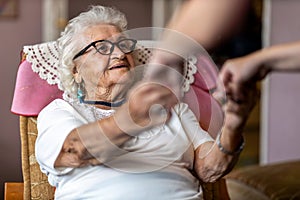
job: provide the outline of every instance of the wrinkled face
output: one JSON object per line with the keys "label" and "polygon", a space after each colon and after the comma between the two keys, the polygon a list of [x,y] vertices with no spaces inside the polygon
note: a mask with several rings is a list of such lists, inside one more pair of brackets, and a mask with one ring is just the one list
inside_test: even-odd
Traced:
{"label": "wrinkled face", "polygon": [[[93,47],[88,48],[85,53],[75,59],[74,58],[75,68],[73,72],[75,80],[78,83],[84,82],[86,93],[86,100],[105,100],[110,101],[113,97],[113,92],[121,89],[131,80],[129,71],[134,67],[134,63],[132,55],[130,53],[126,54],[121,51],[116,44],[113,51],[110,55],[103,55],[96,51],[97,50]],[[108,40],[114,43],[124,39],[124,35],[120,34],[120,30],[116,27],[112,25],[106,24],[98,24],[90,27],[86,29],[80,37],[84,38],[83,42],[82,49],[91,43],[98,40]]]}

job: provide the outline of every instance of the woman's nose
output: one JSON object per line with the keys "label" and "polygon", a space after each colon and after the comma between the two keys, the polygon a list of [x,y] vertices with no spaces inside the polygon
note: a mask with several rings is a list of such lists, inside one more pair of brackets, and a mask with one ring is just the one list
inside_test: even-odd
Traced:
{"label": "woman's nose", "polygon": [[112,59],[113,58],[123,59],[125,57],[125,53],[124,53],[116,46],[115,46],[113,51],[111,55],[112,55]]}

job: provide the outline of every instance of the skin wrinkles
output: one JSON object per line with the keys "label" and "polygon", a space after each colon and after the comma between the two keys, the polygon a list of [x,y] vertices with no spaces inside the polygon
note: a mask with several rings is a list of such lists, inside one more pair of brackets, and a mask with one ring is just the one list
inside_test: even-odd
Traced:
{"label": "skin wrinkles", "polygon": [[[134,68],[134,64],[133,57],[129,54],[125,54],[119,50],[119,48],[115,46],[114,50],[111,55],[102,55],[99,53],[92,47],[84,54],[75,60],[76,68],[74,75],[76,81],[76,76],[80,76],[83,80],[86,91],[86,100],[93,100],[110,101],[114,98],[114,94],[118,93],[130,79],[129,71]],[[114,42],[124,38],[120,33],[119,29],[112,25],[102,24],[89,27],[83,34],[85,37],[89,38],[85,45],[87,45],[93,41],[105,39]],[[126,67],[118,68],[112,68],[117,65],[127,66]]]}

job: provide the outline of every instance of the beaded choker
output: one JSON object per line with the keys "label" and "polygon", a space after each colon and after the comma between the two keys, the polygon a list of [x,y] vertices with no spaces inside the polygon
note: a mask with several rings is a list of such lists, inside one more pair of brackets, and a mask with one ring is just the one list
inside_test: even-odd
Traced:
{"label": "beaded choker", "polygon": [[98,101],[88,101],[84,100],[84,99],[82,96],[80,99],[79,97],[80,103],[82,103],[94,105],[101,105],[109,107],[118,107],[125,103],[126,101],[126,99],[125,98],[115,102]]}

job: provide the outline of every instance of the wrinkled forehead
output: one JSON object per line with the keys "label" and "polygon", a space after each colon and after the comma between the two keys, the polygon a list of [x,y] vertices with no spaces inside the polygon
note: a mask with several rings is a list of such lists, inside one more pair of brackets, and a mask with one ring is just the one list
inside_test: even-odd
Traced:
{"label": "wrinkled forehead", "polygon": [[98,40],[105,40],[116,41],[120,39],[120,38],[124,38],[126,37],[125,33],[121,32],[121,31],[117,26],[110,24],[100,24],[96,25],[90,26],[83,31],[82,36],[83,36],[85,41],[90,42],[92,42]]}

